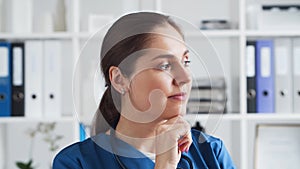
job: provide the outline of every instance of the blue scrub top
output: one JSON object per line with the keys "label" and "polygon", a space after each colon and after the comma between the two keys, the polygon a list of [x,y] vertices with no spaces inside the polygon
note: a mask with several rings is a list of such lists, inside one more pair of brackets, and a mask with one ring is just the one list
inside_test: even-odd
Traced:
{"label": "blue scrub top", "polygon": [[[114,151],[112,151],[111,143],[112,141],[111,136],[104,134],[100,134],[81,142],[76,143],[67,147],[57,154],[53,162],[53,169],[122,169],[117,160],[120,160],[122,165],[124,165],[126,169],[153,169],[155,165],[153,161],[137,150],[130,145],[120,140],[114,141]],[[197,130],[191,130],[193,142],[187,153],[183,152],[180,160],[178,164],[178,168],[187,169],[191,168],[188,160],[192,163],[194,169],[234,169],[236,168],[229,154],[221,140],[203,133]],[[120,155],[116,156],[110,152],[116,152]],[[135,157],[128,156],[128,152]],[[124,153],[124,156],[121,154]],[[186,157],[188,157],[187,161]]]}

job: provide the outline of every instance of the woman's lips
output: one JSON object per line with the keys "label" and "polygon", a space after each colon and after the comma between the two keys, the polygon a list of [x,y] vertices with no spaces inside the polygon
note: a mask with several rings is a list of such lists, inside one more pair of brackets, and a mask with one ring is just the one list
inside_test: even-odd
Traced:
{"label": "woman's lips", "polygon": [[186,93],[182,92],[180,93],[179,93],[169,96],[168,98],[180,101],[182,101],[186,100]]}

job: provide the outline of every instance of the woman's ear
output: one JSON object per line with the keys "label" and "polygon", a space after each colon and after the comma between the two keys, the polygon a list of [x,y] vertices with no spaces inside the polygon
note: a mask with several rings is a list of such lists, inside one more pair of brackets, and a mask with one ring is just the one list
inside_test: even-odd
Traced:
{"label": "woman's ear", "polygon": [[115,66],[111,66],[109,69],[109,76],[111,83],[111,84],[114,88],[117,91],[123,95],[123,93],[124,95],[127,89],[128,79],[124,76],[119,68]]}

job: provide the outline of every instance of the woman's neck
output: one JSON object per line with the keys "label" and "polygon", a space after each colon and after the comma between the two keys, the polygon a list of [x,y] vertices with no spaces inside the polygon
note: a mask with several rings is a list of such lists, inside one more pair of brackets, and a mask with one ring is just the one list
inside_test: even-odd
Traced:
{"label": "woman's neck", "polygon": [[116,130],[116,135],[117,137],[131,145],[140,151],[153,153],[154,151],[155,134],[155,130],[157,123],[139,123],[133,122],[121,116],[117,125]]}

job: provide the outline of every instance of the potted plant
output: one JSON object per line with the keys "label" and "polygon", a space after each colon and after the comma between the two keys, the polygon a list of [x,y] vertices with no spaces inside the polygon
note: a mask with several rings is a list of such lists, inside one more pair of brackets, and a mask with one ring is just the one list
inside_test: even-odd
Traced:
{"label": "potted plant", "polygon": [[[34,143],[36,135],[38,134],[42,135],[43,141],[49,144],[49,148],[48,150],[52,153],[56,151],[59,147],[60,146],[56,143],[64,137],[60,135],[58,135],[54,132],[56,124],[55,122],[51,123],[44,123],[40,122],[42,123],[38,123],[35,129],[30,129],[29,132],[30,142],[29,161],[27,162],[16,161],[16,166],[20,169],[36,169],[36,166],[33,166],[33,159],[32,155],[34,147]],[[51,165],[50,163],[50,167],[51,169]]]}

